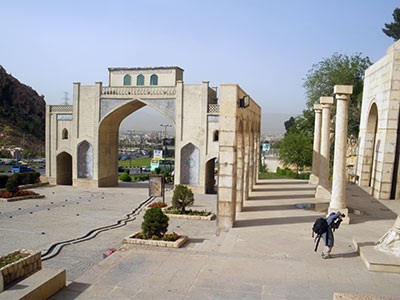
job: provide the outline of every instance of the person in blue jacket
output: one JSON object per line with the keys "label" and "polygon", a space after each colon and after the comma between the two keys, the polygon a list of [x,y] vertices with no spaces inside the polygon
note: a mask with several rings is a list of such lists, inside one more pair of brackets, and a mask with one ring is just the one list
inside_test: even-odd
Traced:
{"label": "person in blue jacket", "polygon": [[328,230],[320,236],[323,238],[325,245],[321,255],[323,259],[331,258],[330,254],[334,245],[334,238],[333,231],[339,227],[342,220],[342,218],[346,216],[339,211],[336,213],[331,213],[326,220],[328,225]]}

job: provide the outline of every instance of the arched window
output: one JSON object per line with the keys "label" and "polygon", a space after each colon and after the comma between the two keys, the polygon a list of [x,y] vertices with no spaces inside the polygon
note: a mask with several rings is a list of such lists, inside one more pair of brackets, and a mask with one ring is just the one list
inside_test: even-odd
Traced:
{"label": "arched window", "polygon": [[154,74],[152,76],[151,74],[150,81],[150,85],[158,85],[158,76]]}
{"label": "arched window", "polygon": [[141,74],[137,76],[137,86],[145,85],[144,84],[144,76]]}
{"label": "arched window", "polygon": [[217,131],[214,131],[213,136],[213,141],[219,141],[219,130],[215,130]]}
{"label": "arched window", "polygon": [[123,84],[125,86],[131,85],[131,76],[129,75],[125,75],[123,81],[124,81]]}
{"label": "arched window", "polygon": [[68,139],[68,130],[64,128],[62,132],[62,139]]}

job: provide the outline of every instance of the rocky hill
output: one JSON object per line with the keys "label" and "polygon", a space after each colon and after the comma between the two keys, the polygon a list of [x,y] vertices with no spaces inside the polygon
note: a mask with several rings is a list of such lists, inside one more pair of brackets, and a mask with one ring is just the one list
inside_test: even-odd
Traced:
{"label": "rocky hill", "polygon": [[39,96],[37,92],[30,87],[21,83],[15,78],[6,72],[6,71],[0,64],[0,146],[18,146],[23,147],[31,152],[44,152],[45,128],[45,102],[43,96]]}

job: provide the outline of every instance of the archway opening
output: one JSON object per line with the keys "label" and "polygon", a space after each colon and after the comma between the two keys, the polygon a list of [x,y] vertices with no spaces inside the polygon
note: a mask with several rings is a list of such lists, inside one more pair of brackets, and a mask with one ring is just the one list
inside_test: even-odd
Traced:
{"label": "archway opening", "polygon": [[[150,117],[145,114],[141,114],[147,109],[142,110],[136,114],[137,111],[145,107],[147,103],[145,103],[136,99],[119,106],[103,118],[99,128],[99,141],[98,186],[118,186],[119,168],[121,173],[125,169],[129,168],[131,175],[136,174],[146,174],[150,173],[150,166],[145,169],[135,167],[135,160],[139,159],[144,160],[151,160],[153,153],[154,140],[157,140],[159,149],[165,149],[162,144],[165,136],[165,131],[171,131],[171,128],[166,130],[162,127],[160,127],[160,123],[166,123],[167,116],[158,109],[148,105],[150,111],[156,115]],[[173,143],[168,148],[172,154]],[[170,120],[169,123],[172,123],[171,127],[175,125]],[[119,167],[119,161],[122,166]]]}
{"label": "archway opening", "polygon": [[57,180],[56,184],[59,185],[72,185],[72,156],[65,152],[63,152],[58,155],[57,156]]}
{"label": "archway opening", "polygon": [[208,194],[215,194],[217,193],[218,177],[218,173],[216,165],[217,158],[213,158],[209,160],[208,160],[206,164],[205,173],[205,193]]}
{"label": "archway opening", "polygon": [[376,136],[378,121],[378,112],[377,107],[375,103],[373,103],[370,110],[367,122],[367,130],[365,138],[364,148],[363,169],[363,176],[362,181],[363,185],[368,186],[373,188],[375,184],[376,168],[376,161],[377,157],[376,153],[378,149],[376,149],[377,144],[376,141]]}

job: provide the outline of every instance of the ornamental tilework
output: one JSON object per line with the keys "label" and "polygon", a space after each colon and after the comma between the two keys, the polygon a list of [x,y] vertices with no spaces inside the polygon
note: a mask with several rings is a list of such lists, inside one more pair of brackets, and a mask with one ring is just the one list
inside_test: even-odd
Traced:
{"label": "ornamental tilework", "polygon": [[87,141],[83,141],[78,147],[78,178],[92,178],[93,176],[93,148]]}
{"label": "ornamental tilework", "polygon": [[175,123],[175,99],[159,99],[155,100],[151,99],[141,99],[141,101],[145,103],[166,115],[169,119]]}
{"label": "ornamental tilework", "polygon": [[111,99],[101,99],[100,108],[100,120],[102,120],[109,112],[113,110],[117,107],[125,104],[133,100],[129,100]]}
{"label": "ornamental tilework", "polygon": [[199,183],[200,158],[200,153],[199,148],[190,143],[183,148],[182,147],[181,158],[181,182],[184,184],[194,185],[198,185]]}

